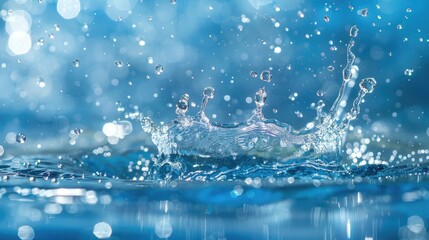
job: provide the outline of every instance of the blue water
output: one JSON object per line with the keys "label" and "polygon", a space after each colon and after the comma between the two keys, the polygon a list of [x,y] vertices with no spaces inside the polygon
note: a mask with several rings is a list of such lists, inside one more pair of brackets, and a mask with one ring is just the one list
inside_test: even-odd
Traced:
{"label": "blue water", "polygon": [[[9,0],[1,3],[0,58],[0,124],[0,239],[357,239],[427,239],[429,188],[429,113],[428,85],[425,71],[429,62],[429,23],[425,21],[429,2],[421,0],[410,3],[381,0],[376,2],[344,1],[321,2],[260,0],[231,1],[147,1],[127,0],[87,1]],[[358,92],[361,79],[374,79],[377,88],[361,102],[357,117],[345,129],[337,126],[317,132],[322,141],[309,138],[314,144],[300,151],[304,145],[291,128],[306,133],[312,121],[322,121],[316,110],[321,99],[326,106],[324,120],[341,121],[327,117],[344,79],[344,67],[351,73],[345,85],[345,100],[331,116],[346,117]],[[157,126],[169,127],[170,142],[154,141],[138,120],[130,117],[134,112],[146,117]],[[202,90],[210,86],[217,92],[201,112]],[[189,95],[181,109],[199,123],[190,128],[183,113],[175,109],[185,94]],[[351,38],[354,42],[353,52],[356,57],[352,62],[346,48]],[[349,36],[354,24],[360,30]],[[194,135],[195,131],[205,137],[201,141]],[[365,86],[371,88],[375,86],[371,80]],[[259,127],[248,130],[255,122]]]}

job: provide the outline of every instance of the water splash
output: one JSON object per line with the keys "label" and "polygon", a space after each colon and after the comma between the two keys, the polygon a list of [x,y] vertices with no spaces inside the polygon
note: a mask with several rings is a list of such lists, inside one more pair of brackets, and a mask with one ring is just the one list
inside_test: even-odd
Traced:
{"label": "water splash", "polygon": [[[347,83],[351,80],[356,78],[354,61],[356,57],[351,50],[355,43],[353,39],[347,44],[347,63],[342,72],[343,79],[338,96],[327,114],[323,110],[325,103],[321,100],[316,107],[317,117],[304,128],[296,131],[292,126],[273,119],[266,119],[263,114],[263,109],[268,95],[264,87],[257,90],[254,97],[256,107],[252,116],[247,120],[241,123],[225,124],[211,122],[205,114],[205,110],[210,99],[214,98],[215,92],[214,88],[208,87],[204,89],[200,111],[194,117],[186,115],[188,109],[189,95],[185,94],[181,97],[176,106],[177,118],[166,125],[156,126],[151,119],[139,113],[132,115],[138,118],[144,131],[150,134],[153,142],[157,147],[160,155],[166,156],[167,162],[169,155],[174,154],[207,158],[224,158],[233,156],[255,156],[270,159],[274,159],[284,162],[290,162],[304,157],[313,156],[330,155],[330,161],[336,160],[341,146],[341,142],[351,121],[356,118],[360,111],[360,106],[366,94],[371,93],[377,84],[374,78],[364,78],[359,85],[360,89],[357,97],[353,102],[353,106],[349,112],[342,114],[345,104],[339,104],[347,99],[349,93]],[[350,31],[353,38],[357,36],[357,27],[353,26]]]}

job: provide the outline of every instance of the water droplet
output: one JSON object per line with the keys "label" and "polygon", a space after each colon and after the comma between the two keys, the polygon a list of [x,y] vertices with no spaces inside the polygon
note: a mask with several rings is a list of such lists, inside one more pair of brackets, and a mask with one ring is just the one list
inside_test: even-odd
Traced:
{"label": "water droplet", "polygon": [[281,47],[278,47],[278,46],[274,48],[274,53],[278,54],[281,53],[281,49],[282,51]]}
{"label": "water droplet", "polygon": [[120,68],[123,67],[123,63],[120,61],[115,61],[114,63],[116,67]]}
{"label": "water droplet", "polygon": [[273,113],[277,113],[279,111],[277,109],[273,109]]}
{"label": "water droplet", "polygon": [[402,25],[400,24],[398,24],[397,27],[398,30],[401,30],[402,29]]}
{"label": "water droplet", "polygon": [[77,68],[80,66],[80,61],[77,59],[76,59],[72,61],[72,65]]}
{"label": "water droplet", "polygon": [[80,135],[83,131],[83,130],[79,128],[75,128],[73,131],[76,135]]}
{"label": "water droplet", "polygon": [[116,101],[116,104],[115,102],[117,109],[117,111],[120,112],[124,112],[125,110],[125,108],[123,106],[121,101]]}
{"label": "water droplet", "polygon": [[137,43],[141,46],[145,46],[145,41],[143,40],[141,40]]}
{"label": "water droplet", "polygon": [[57,32],[60,31],[60,26],[58,24],[54,24],[54,28],[56,32],[57,30]]}
{"label": "water droplet", "polygon": [[300,18],[304,18],[305,15],[304,14],[302,11],[298,11],[297,14]]}
{"label": "water droplet", "polygon": [[404,72],[405,75],[408,76],[412,76],[412,75],[414,71],[413,69],[406,69]]}
{"label": "water droplet", "polygon": [[174,5],[175,3],[176,5],[176,0],[170,0],[170,3]]}
{"label": "water droplet", "polygon": [[316,94],[318,94],[316,95],[320,97],[324,96],[325,92],[322,90],[318,90]]}
{"label": "water droplet", "polygon": [[209,97],[207,98],[211,99],[213,98],[215,93],[215,89],[211,87],[206,87],[203,92],[204,96]]}
{"label": "water droplet", "polygon": [[299,93],[295,92],[289,96],[289,98],[291,101],[295,101],[298,96],[298,94]]}
{"label": "water droplet", "polygon": [[413,11],[412,10],[411,8],[407,8],[406,11],[407,12],[409,13]]}
{"label": "water droplet", "polygon": [[16,142],[21,143],[21,144],[25,143],[26,139],[26,136],[24,134],[20,133],[19,132],[16,136]]}
{"label": "water droplet", "polygon": [[185,115],[189,108],[189,95],[187,94],[183,94],[181,98],[176,105],[176,114],[181,115]]}
{"label": "water droplet", "polygon": [[272,76],[269,70],[263,70],[265,71],[261,72],[260,77],[261,80],[266,82],[270,82],[272,80]]}
{"label": "water droplet", "polygon": [[373,78],[363,78],[359,85],[362,91],[366,93],[372,93],[376,86],[376,80]]}
{"label": "water droplet", "polygon": [[44,45],[44,38],[39,38],[37,42],[37,45],[42,46]]}
{"label": "water droplet", "polygon": [[54,39],[55,37],[56,36],[52,33],[51,33],[48,35],[50,39]]}
{"label": "water droplet", "polygon": [[267,98],[267,94],[264,87],[262,88],[260,88],[256,93],[254,98],[255,102],[257,108],[260,109],[264,106]]}
{"label": "water droplet", "polygon": [[298,118],[302,118],[303,116],[303,115],[300,111],[296,111],[294,112],[295,114]]}
{"label": "water droplet", "polygon": [[329,22],[330,20],[328,16],[324,16],[324,20],[325,22]]}
{"label": "water droplet", "polygon": [[155,66],[155,73],[158,75],[162,74],[164,70],[164,67],[161,65],[159,64]]}
{"label": "water droplet", "polygon": [[350,29],[350,33],[349,33],[351,37],[357,37],[359,29],[358,28],[356,25],[353,25]]}
{"label": "water droplet", "polygon": [[335,68],[331,65],[326,68],[330,71],[333,71]]}
{"label": "water droplet", "polygon": [[251,77],[256,78],[258,76],[257,72],[253,71],[252,70],[249,74]]}
{"label": "water droplet", "polygon": [[368,8],[366,8],[360,11],[362,12],[359,14],[363,17],[367,17],[368,13]]}
{"label": "water droplet", "polygon": [[46,84],[43,78],[42,77],[38,77],[40,78],[37,78],[36,84],[41,88],[43,88],[47,85]]}

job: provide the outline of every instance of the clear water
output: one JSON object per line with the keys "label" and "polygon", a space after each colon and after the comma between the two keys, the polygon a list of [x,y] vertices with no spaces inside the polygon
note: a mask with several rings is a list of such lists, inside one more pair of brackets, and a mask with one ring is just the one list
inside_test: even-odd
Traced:
{"label": "clear water", "polygon": [[429,24],[423,21],[428,3],[422,0],[411,3],[384,1],[370,3],[334,1],[322,2],[253,0],[238,2],[212,1],[83,1],[39,1],[11,0],[2,3],[3,30],[0,34],[4,47],[0,49],[0,76],[2,83],[0,114],[4,139],[0,148],[0,239],[340,239],[426,239],[429,214],[426,209],[428,202],[429,132],[427,86],[424,70],[429,61],[428,40]]}

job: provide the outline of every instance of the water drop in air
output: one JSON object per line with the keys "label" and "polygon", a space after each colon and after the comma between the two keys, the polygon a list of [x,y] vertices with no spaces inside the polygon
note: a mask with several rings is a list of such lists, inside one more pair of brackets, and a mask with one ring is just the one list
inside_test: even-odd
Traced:
{"label": "water drop in air", "polygon": [[353,25],[350,29],[350,36],[353,37],[357,37],[359,29],[358,28],[356,25]]}
{"label": "water drop in air", "polygon": [[76,59],[72,61],[72,65],[77,68],[80,66],[80,61],[77,59]]}
{"label": "water drop in air", "polygon": [[43,78],[39,77],[36,82],[36,83],[40,88],[44,88],[46,85],[46,84]]}
{"label": "water drop in air", "polygon": [[83,131],[83,130],[79,128],[75,128],[73,131],[76,135],[80,135]]}
{"label": "water drop in air", "polygon": [[261,72],[260,77],[261,80],[266,82],[270,82],[272,80],[272,76],[269,70],[263,70],[265,71]]}
{"label": "water drop in air", "polygon": [[330,20],[331,19],[327,16],[324,16],[324,20],[325,22],[329,22]]}
{"label": "water drop in air", "polygon": [[362,10],[361,11],[360,15],[363,17],[367,17],[368,13],[368,9],[366,8]]}
{"label": "water drop in air", "polygon": [[44,38],[39,38],[37,42],[37,45],[42,46],[44,45]]}
{"label": "water drop in air", "polygon": [[158,75],[162,74],[164,70],[164,67],[161,65],[159,64],[155,66],[155,73]]}
{"label": "water drop in air", "polygon": [[115,61],[114,63],[116,67],[120,68],[123,67],[123,63],[120,61]]}
{"label": "water drop in air", "polygon": [[331,65],[326,68],[330,71],[333,71],[335,68]]}
{"label": "water drop in air", "polygon": [[24,134],[20,133],[19,132],[16,136],[16,141],[17,143],[21,143],[21,144],[25,143],[26,139],[26,136]]}
{"label": "water drop in air", "polygon": [[412,75],[414,71],[413,69],[406,69],[404,72],[405,75],[408,76],[412,76]]}
{"label": "water drop in air", "polygon": [[251,71],[249,74],[251,77],[256,78],[258,75],[255,71]]}

